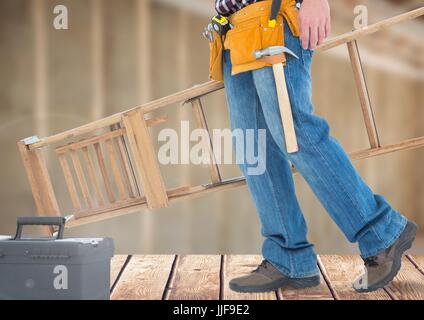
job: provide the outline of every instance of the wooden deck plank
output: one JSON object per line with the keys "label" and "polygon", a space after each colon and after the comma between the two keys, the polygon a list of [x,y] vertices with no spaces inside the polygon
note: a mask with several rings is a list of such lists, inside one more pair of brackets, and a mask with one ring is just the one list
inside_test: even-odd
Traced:
{"label": "wooden deck plank", "polygon": [[391,299],[388,293],[381,289],[374,292],[366,293],[356,293],[352,287],[352,283],[363,270],[363,263],[361,259],[357,254],[356,256],[350,255],[322,255],[320,258],[320,266],[322,271],[326,276],[328,278],[329,284],[334,291],[336,299],[347,300],[386,300]]}
{"label": "wooden deck plank", "polygon": [[196,299],[203,300],[207,299],[240,300],[274,300],[278,298],[285,300],[318,299],[337,299],[366,300],[377,299],[424,300],[424,257],[416,256],[404,257],[401,270],[396,278],[384,289],[369,293],[356,293],[351,286],[352,282],[363,269],[362,261],[359,256],[324,255],[319,257],[319,262],[323,277],[321,285],[317,287],[302,290],[286,289],[264,293],[238,293],[229,289],[229,281],[233,278],[249,273],[261,262],[262,257],[258,255],[225,255],[221,261],[221,255],[185,255],[181,256],[167,255],[144,255],[134,256],[127,262],[128,255],[116,255],[111,262],[111,289],[115,282],[111,299],[150,299],[154,300],[163,299]]}
{"label": "wooden deck plank", "polygon": [[320,285],[311,288],[299,289],[287,288],[279,289],[277,293],[277,297],[282,300],[334,300],[332,293],[326,282],[324,275],[321,275],[321,281]]}
{"label": "wooden deck plank", "polygon": [[162,298],[171,270],[175,256],[173,255],[133,255],[121,276],[112,293],[111,299],[116,300],[158,300]]}
{"label": "wooden deck plank", "polygon": [[411,262],[407,257],[404,257],[402,261],[402,265],[401,269],[398,274],[392,282],[386,287],[389,292],[394,295],[396,299],[403,300],[424,300],[424,276]]}
{"label": "wooden deck plank", "polygon": [[110,284],[111,289],[126,261],[128,257],[127,255],[115,255],[111,260],[111,267]]}
{"label": "wooden deck plank", "polygon": [[217,255],[183,255],[179,257],[176,267],[174,278],[169,287],[166,298],[172,300],[180,300],[184,299],[193,300],[215,300],[219,299],[220,293],[220,272],[221,256]]}
{"label": "wooden deck plank", "polygon": [[412,261],[414,265],[418,268],[423,275],[424,275],[424,256],[410,255],[407,256],[412,260]]}
{"label": "wooden deck plank", "polygon": [[277,298],[276,292],[256,293],[240,293],[233,291],[229,288],[229,281],[233,278],[242,276],[247,274],[251,272],[261,262],[262,258],[260,255],[224,255],[223,274],[223,289],[222,300],[276,300]]}

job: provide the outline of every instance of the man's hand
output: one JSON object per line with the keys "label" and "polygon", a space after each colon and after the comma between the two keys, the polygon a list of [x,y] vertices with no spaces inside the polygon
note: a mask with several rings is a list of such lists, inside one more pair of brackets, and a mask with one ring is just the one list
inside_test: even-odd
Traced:
{"label": "man's hand", "polygon": [[326,37],[331,33],[331,25],[330,8],[327,0],[303,0],[299,13],[299,18],[300,36],[302,47],[305,49],[309,49],[313,50],[323,42]]}

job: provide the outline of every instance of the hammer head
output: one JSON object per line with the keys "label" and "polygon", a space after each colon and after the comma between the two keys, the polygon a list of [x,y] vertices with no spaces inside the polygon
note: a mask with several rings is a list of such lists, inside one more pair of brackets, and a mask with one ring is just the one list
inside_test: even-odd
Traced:
{"label": "hammer head", "polygon": [[299,57],[292,51],[286,47],[284,46],[272,46],[261,50],[257,50],[253,53],[256,59],[260,59],[264,57],[265,56],[273,56],[278,55],[283,53],[288,54],[297,59],[299,59]]}

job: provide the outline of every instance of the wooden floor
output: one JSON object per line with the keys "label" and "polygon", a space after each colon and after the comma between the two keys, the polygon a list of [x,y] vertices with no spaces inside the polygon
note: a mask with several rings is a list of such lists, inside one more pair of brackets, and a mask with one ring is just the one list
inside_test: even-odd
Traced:
{"label": "wooden floor", "polygon": [[269,300],[316,299],[324,300],[361,299],[393,299],[398,300],[409,299],[420,300],[424,299],[424,256],[404,256],[401,270],[392,283],[383,289],[372,293],[360,294],[353,291],[350,284],[363,269],[362,261],[359,256],[325,255],[319,257],[319,265],[322,276],[321,285],[314,288],[298,290],[286,289],[274,292],[254,294],[242,294],[231,291],[227,285],[230,279],[250,272],[261,260],[261,256],[245,255],[140,255],[129,256],[119,255],[112,258],[111,287],[111,299],[214,299],[264,299]]}

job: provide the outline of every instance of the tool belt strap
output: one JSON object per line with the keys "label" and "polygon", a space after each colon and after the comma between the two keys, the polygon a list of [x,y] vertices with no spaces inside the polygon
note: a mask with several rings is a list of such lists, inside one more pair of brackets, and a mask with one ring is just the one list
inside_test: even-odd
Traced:
{"label": "tool belt strap", "polygon": [[[271,12],[272,0],[265,0],[250,5],[238,11],[229,17],[229,21],[233,25],[233,29],[227,32],[224,43],[224,49],[229,49],[232,66],[232,75],[273,65],[268,60],[264,59],[255,60],[254,51],[277,45],[284,46],[284,19],[294,36],[299,36],[299,29],[297,21],[298,11],[295,0],[283,0],[276,22],[275,28],[268,27],[268,22]],[[209,78],[218,81],[223,81],[222,62],[222,45],[220,37],[215,33],[214,41],[210,45],[210,67]]]}

